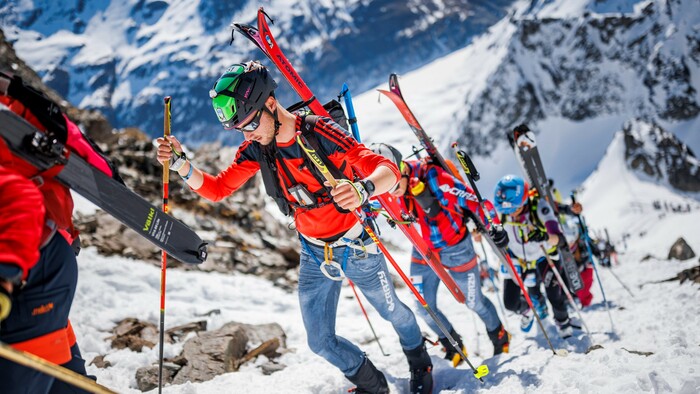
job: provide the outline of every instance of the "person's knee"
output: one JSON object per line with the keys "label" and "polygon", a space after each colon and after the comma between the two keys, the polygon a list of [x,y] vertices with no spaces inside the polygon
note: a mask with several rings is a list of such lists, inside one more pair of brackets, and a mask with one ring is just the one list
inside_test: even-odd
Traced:
{"label": "person's knee", "polygon": [[330,336],[309,335],[307,339],[308,345],[312,352],[322,357],[327,358],[324,356],[329,353],[331,348],[337,345],[337,340],[334,335]]}

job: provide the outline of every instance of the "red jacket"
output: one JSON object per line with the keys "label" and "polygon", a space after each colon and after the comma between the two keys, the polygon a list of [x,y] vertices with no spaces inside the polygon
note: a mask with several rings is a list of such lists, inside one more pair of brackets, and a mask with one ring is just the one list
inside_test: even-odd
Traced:
{"label": "red jacket", "polygon": [[404,162],[410,170],[409,179],[417,178],[425,184],[426,192],[430,192],[439,205],[440,209],[433,217],[429,217],[421,207],[408,189],[400,200],[405,210],[414,213],[421,228],[422,237],[430,245],[431,249],[438,250],[448,246],[452,246],[463,240],[468,232],[466,226],[465,210],[478,213],[483,223],[487,222],[473,190],[437,165],[427,163],[425,159],[419,160],[408,160]]}
{"label": "red jacket", "polygon": [[45,212],[42,195],[33,183],[15,171],[0,165],[0,264],[8,264],[17,266],[23,270],[23,279],[27,277],[27,272],[35,265],[39,257],[39,247],[45,219]]}
{"label": "red jacket", "polygon": [[[400,177],[397,166],[383,156],[376,154],[350,136],[335,123],[326,118],[318,118],[315,130],[320,144],[330,161],[349,179],[353,179],[353,169],[362,174],[370,174],[380,165],[384,165],[392,169],[397,179]],[[218,201],[230,195],[239,188],[261,168],[258,162],[261,155],[259,143],[246,141],[239,148],[233,163],[225,170],[216,176],[205,174],[203,186],[195,191],[207,199]],[[337,211],[333,203],[317,208],[309,209],[299,208],[294,211],[294,218],[297,229],[303,235],[321,239],[331,239],[344,233],[358,222],[352,212],[344,214]],[[277,145],[280,153],[296,183],[305,185],[310,192],[315,193],[323,187],[304,165],[304,154],[293,138],[287,143]],[[296,117],[296,129],[301,130],[301,117]],[[284,194],[289,201],[294,201],[290,193],[284,189]],[[285,185],[291,181],[284,175],[279,175],[285,177]]]}
{"label": "red jacket", "polygon": [[[33,165],[14,155],[0,137],[0,164],[13,169],[28,179],[41,178],[39,190],[43,196],[47,221],[51,221],[55,226],[67,239],[68,243],[72,243],[73,238],[79,233],[73,227],[72,217],[73,207],[73,200],[69,189],[53,178],[60,168],[55,168],[45,172],[38,171]],[[87,141],[77,126],[64,115],[68,132],[66,144],[70,151],[76,153],[92,165],[111,176],[112,172],[106,160],[100,155],[95,150]],[[0,95],[0,103],[5,105],[39,130],[46,131],[46,127],[19,101],[9,96]],[[42,242],[52,233],[52,228],[46,226],[43,231]]]}

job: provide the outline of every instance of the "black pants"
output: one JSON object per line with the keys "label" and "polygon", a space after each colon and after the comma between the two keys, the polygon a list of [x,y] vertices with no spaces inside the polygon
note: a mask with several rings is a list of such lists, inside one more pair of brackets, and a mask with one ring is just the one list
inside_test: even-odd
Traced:
{"label": "black pants", "polygon": [[[554,317],[558,321],[564,321],[568,318],[568,314],[566,306],[566,295],[557,280],[554,274],[546,261],[538,261],[535,268],[524,272],[520,277],[524,280],[527,275],[534,275],[536,279],[535,286],[526,288],[531,298],[536,298],[538,302],[544,303],[545,299],[541,291],[541,285],[544,284],[547,298],[551,305]],[[518,284],[514,279],[506,279],[504,282],[504,304],[506,309],[518,313],[522,313],[529,308]],[[555,263],[563,278],[563,273],[557,262]]]}
{"label": "black pants", "polygon": [[[42,249],[38,263],[31,269],[24,286],[13,293],[12,298],[13,307],[10,314],[0,327],[0,340],[10,344],[22,342],[48,334],[66,327],[71,306],[76,288],[78,271],[75,252],[60,234],[55,234],[48,244]],[[2,387],[0,391],[4,394],[61,394],[86,393],[86,392],[63,383],[49,376],[30,368],[19,365],[0,357],[0,380]],[[85,363],[80,354],[78,345],[74,344],[70,349],[72,359],[61,365],[85,376]]]}

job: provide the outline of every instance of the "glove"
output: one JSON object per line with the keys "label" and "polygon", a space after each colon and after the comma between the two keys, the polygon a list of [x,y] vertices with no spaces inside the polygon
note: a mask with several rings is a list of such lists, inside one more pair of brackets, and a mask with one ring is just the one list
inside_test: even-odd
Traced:
{"label": "glove", "polygon": [[488,230],[490,236],[498,248],[503,248],[507,247],[509,240],[508,235],[504,228],[500,225],[494,225]]}
{"label": "glove", "polygon": [[548,240],[550,236],[547,232],[541,229],[538,228],[528,233],[527,238],[528,238],[528,242],[532,241],[533,242],[544,242]]}
{"label": "glove", "polygon": [[0,285],[0,322],[4,320],[10,313],[12,304],[11,301],[11,297],[5,287]]}

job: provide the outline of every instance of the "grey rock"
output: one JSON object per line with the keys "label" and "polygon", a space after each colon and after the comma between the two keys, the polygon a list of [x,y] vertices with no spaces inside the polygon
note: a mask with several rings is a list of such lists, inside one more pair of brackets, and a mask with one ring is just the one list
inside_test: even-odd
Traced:
{"label": "grey rock", "polygon": [[676,259],[682,261],[688,260],[693,258],[696,256],[694,251],[692,249],[687,243],[684,238],[681,237],[672,245],[669,251],[667,259]]}
{"label": "grey rock", "polygon": [[[158,372],[159,368],[158,365],[151,366],[139,368],[136,373],[136,381],[138,389],[143,392],[158,388]],[[180,370],[180,366],[172,363],[163,362],[163,383],[164,385],[172,383],[174,375]]]}

